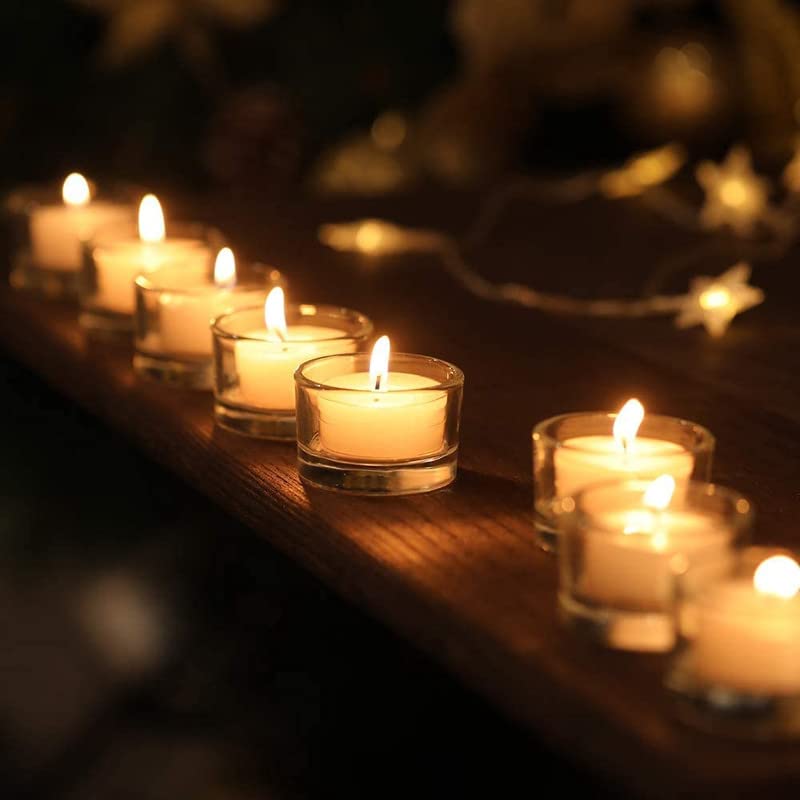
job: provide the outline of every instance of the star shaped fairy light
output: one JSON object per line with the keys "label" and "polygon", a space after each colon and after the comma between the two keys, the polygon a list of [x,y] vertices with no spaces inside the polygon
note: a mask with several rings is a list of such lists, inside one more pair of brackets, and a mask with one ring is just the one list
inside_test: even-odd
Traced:
{"label": "star shaped fairy light", "polygon": [[752,171],[750,153],[745,147],[734,147],[729,152],[724,162],[718,164],[709,161],[703,162],[697,167],[696,178],[707,194],[700,216],[701,222],[704,227],[713,229],[728,226],[739,236],[748,236],[752,234],[756,224],[767,210],[769,183]]}
{"label": "star shaped fairy light", "polygon": [[692,280],[690,290],[675,321],[677,328],[686,328],[702,324],[712,337],[718,338],[723,335],[736,315],[763,302],[765,293],[760,289],[747,284],[752,270],[748,263],[740,262],[717,277],[700,276]]}

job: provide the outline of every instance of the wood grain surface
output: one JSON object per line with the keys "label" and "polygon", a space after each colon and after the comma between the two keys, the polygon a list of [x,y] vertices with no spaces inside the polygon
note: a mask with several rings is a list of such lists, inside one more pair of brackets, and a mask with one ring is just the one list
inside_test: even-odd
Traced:
{"label": "wood grain surface", "polygon": [[[609,322],[554,318],[524,309],[487,304],[468,295],[429,256],[371,258],[334,253],[316,243],[318,222],[384,214],[402,222],[462,232],[477,208],[475,197],[430,195],[379,202],[353,201],[313,205],[289,200],[280,208],[246,208],[195,199],[186,207],[221,226],[243,253],[275,263],[291,277],[290,296],[304,302],[335,302],[365,311],[400,350],[438,356],[458,364],[466,374],[459,477],[453,487],[431,495],[400,499],[353,498],[305,488],[298,480],[293,446],[252,441],[214,428],[209,395],[169,390],[134,377],[129,348],[86,341],[72,308],[3,289],[0,293],[0,338],[6,349],[62,391],[128,435],[130,440],[197,487],[335,589],[410,640],[553,745],[651,798],[723,793],[733,797],[795,795],[800,782],[800,744],[758,745],[714,738],[683,726],[661,684],[666,658],[615,653],[588,646],[560,626],[556,607],[556,561],[537,548],[531,520],[531,426],[542,418],[565,411],[614,409],[636,394],[650,410],[696,420],[710,428],[718,438],[714,477],[752,496],[758,511],[757,540],[799,546],[800,341],[795,294],[797,253],[757,268],[754,281],[767,290],[767,304],[737,319],[726,338],[714,342],[701,330],[678,332],[667,319]],[[742,254],[734,244],[679,231],[632,202],[589,201],[574,207],[512,208],[492,239],[469,255],[484,274],[587,295],[634,293],[664,266],[664,288],[683,288],[691,273],[716,274]],[[688,271],[670,270],[669,259],[700,246],[707,251]]]}

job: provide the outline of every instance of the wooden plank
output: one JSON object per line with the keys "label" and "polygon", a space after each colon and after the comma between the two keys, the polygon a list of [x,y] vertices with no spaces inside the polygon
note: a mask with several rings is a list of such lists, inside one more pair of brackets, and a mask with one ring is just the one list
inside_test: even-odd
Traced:
{"label": "wooden plank", "polygon": [[[636,393],[652,408],[707,423],[720,439],[717,475],[753,495],[760,508],[764,539],[797,544],[794,468],[800,451],[798,421],[781,406],[762,409],[753,393],[737,391],[691,367],[690,358],[665,360],[639,332],[654,330],[650,322],[636,328],[637,346],[624,343],[617,329],[558,320],[521,309],[488,306],[463,292],[427,258],[392,259],[379,264],[328,252],[314,243],[314,224],[328,215],[344,218],[360,211],[355,204],[322,209],[312,214],[288,206],[264,222],[253,211],[226,208],[222,222],[254,251],[266,252],[292,276],[292,292],[303,300],[345,303],[365,311],[404,349],[445,357],[461,366],[467,375],[460,478],[452,489],[422,497],[380,500],[345,497],[304,488],[297,478],[291,446],[251,441],[214,429],[208,396],[172,391],[136,380],[131,371],[129,350],[85,342],[71,309],[0,291],[0,340],[13,353],[59,388],[110,423],[346,596],[394,628],[562,750],[630,785],[643,795],[671,797],[678,792],[727,791],[739,796],[787,789],[800,780],[800,747],[761,747],[715,739],[682,727],[660,685],[665,658],[606,652],[587,647],[559,627],[555,606],[556,562],[536,548],[530,516],[530,426],[539,419],[566,410],[612,407]],[[688,337],[659,327],[652,340],[668,339],[677,354]],[[447,217],[454,229],[467,214],[454,206]],[[775,343],[768,334],[752,345],[767,352]]]}

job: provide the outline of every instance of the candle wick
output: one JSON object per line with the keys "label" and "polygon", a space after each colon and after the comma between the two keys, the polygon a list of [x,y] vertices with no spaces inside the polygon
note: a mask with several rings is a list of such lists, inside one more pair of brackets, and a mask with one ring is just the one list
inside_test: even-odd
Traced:
{"label": "candle wick", "polygon": [[381,382],[381,374],[379,373],[376,377],[375,386],[374,388],[376,392],[380,390]]}

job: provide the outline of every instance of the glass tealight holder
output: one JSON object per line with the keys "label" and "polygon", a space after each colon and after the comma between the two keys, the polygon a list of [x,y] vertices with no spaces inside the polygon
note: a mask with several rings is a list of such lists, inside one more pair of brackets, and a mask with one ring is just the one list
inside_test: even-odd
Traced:
{"label": "glass tealight holder", "polygon": [[398,495],[428,492],[447,486],[456,476],[460,414],[464,379],[462,371],[451,364],[431,357],[409,354],[392,354],[387,382],[377,391],[369,379],[370,353],[319,358],[305,363],[297,371],[297,438],[299,474],[306,483],[321,488],[368,495]]}
{"label": "glass tealight holder", "polygon": [[693,562],[724,559],[749,533],[752,521],[752,506],[748,500],[733,490],[699,481],[678,484],[668,505],[661,510],[647,505],[644,498],[653,481],[637,479],[594,484],[560,501],[559,604],[564,621],[579,633],[610,648],[647,652],[666,652],[675,646],[677,635],[675,604],[678,578]]}
{"label": "glass tealight holder", "polygon": [[296,438],[296,405],[294,373],[301,363],[322,355],[355,352],[363,348],[373,332],[372,322],[360,312],[326,305],[286,304],[287,339],[283,340],[266,329],[264,304],[223,315],[215,320],[212,329],[214,344],[214,371],[215,421],[222,428],[251,437],[275,440],[292,441]]}
{"label": "glass tealight holder", "polygon": [[679,583],[680,644],[666,677],[666,684],[673,696],[679,716],[687,723],[717,735],[748,739],[797,739],[800,735],[800,553],[774,547],[744,547],[723,558],[692,564]]}
{"label": "glass tealight holder", "polygon": [[35,291],[56,299],[74,299],[78,296],[84,257],[84,245],[98,228],[113,224],[132,224],[136,221],[137,209],[131,192],[121,189],[94,197],[86,205],[67,205],[62,198],[62,185],[20,188],[8,195],[5,201],[5,210],[10,222],[13,253],[9,281],[14,288]]}
{"label": "glass tealight holder", "polygon": [[136,296],[134,369],[138,375],[179,388],[209,390],[213,389],[213,336],[211,326],[216,318],[242,308],[262,304],[273,286],[286,286],[279,270],[266,270],[246,278],[240,264],[237,282],[229,287],[216,285],[210,264],[194,264],[163,267],[139,276],[135,280]]}
{"label": "glass tealight holder", "polygon": [[642,421],[630,453],[626,454],[616,446],[611,433],[617,413],[589,412],[565,414],[547,419],[534,426],[532,437],[533,451],[534,522],[540,547],[554,553],[558,547],[557,503],[563,498],[574,494],[584,487],[597,482],[670,474],[680,481],[691,479],[706,481],[710,479],[715,439],[707,429],[696,423],[665,415],[647,414]]}
{"label": "glass tealight holder", "polygon": [[167,238],[158,242],[140,241],[137,222],[100,227],[85,245],[84,265],[80,282],[80,323],[91,337],[130,340],[133,334],[136,305],[135,279],[141,274],[168,267],[213,270],[213,258],[225,242],[220,232],[213,228],[196,223],[167,222]]}

